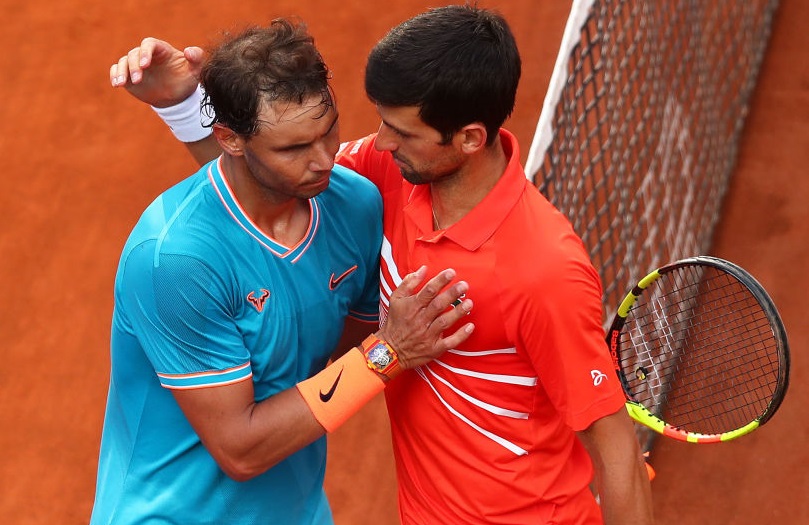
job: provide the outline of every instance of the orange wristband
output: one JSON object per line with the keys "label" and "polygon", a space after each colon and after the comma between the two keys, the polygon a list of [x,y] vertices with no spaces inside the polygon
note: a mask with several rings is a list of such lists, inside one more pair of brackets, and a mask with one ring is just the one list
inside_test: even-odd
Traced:
{"label": "orange wristband", "polygon": [[334,431],[377,394],[384,390],[385,383],[374,371],[369,368],[365,357],[359,349],[355,347],[316,375],[297,384],[297,388],[317,420],[328,433]]}

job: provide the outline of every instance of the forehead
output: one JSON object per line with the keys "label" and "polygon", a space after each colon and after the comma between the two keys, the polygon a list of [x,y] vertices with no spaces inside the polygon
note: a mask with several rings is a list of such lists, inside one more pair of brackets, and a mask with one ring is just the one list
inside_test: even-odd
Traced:
{"label": "forehead", "polygon": [[402,128],[415,129],[427,125],[421,120],[420,113],[420,108],[417,106],[385,106],[378,103],[376,106],[378,114],[386,124],[393,126]]}
{"label": "forehead", "polygon": [[376,106],[379,115],[385,125],[392,128],[401,133],[409,136],[432,140],[440,140],[440,133],[434,128],[425,123],[420,116],[420,107],[416,106],[386,106],[378,104]]}
{"label": "forehead", "polygon": [[320,95],[314,95],[307,98],[301,103],[290,101],[275,101],[263,103],[258,113],[259,127],[257,137],[277,145],[293,144],[309,142],[319,137],[330,129],[336,117],[336,110],[331,101],[324,101]]}

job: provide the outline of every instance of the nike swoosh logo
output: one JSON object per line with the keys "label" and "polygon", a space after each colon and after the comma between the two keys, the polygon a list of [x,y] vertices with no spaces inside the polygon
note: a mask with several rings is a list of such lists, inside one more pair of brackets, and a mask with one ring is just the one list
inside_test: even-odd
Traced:
{"label": "nike swoosh logo", "polygon": [[335,278],[334,272],[331,274],[329,282],[329,289],[333,291],[336,287],[352,273],[359,267],[355,265],[350,268],[338,277]]}
{"label": "nike swoosh logo", "polygon": [[321,401],[325,403],[329,401],[333,396],[335,392],[342,375],[343,369],[341,369],[333,384],[329,390],[325,394],[320,390],[319,394]]}

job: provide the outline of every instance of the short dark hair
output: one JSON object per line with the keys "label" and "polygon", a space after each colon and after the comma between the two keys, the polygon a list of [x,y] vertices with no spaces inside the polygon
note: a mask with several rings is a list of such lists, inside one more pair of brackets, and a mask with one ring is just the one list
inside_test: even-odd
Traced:
{"label": "short dark hair", "polygon": [[513,111],[521,70],[521,61],[514,37],[505,19],[494,11],[467,5],[453,5],[430,10],[406,21],[391,30],[370,52],[365,75],[365,86],[368,97],[375,103],[391,107],[419,106],[422,121],[441,132],[444,142],[464,126],[474,122],[482,122],[487,130],[489,143],[495,140],[499,129]]}
{"label": "short dark hair", "polygon": [[251,136],[258,132],[258,117],[262,103],[280,101],[302,103],[308,96],[317,95],[322,97],[325,112],[334,103],[329,83],[329,71],[306,28],[302,22],[276,18],[266,27],[250,27],[235,35],[227,37],[212,50],[201,71],[201,84],[205,91],[203,110],[210,119],[209,126],[219,122],[241,136]]}

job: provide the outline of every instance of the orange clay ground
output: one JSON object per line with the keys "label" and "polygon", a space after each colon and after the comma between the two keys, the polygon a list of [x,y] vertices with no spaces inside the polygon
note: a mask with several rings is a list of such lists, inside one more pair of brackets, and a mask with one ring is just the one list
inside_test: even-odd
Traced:
{"label": "orange clay ground", "polygon": [[[158,35],[180,46],[208,43],[221,29],[293,14],[306,20],[334,73],[344,140],[373,131],[378,121],[363,92],[361,79],[366,53],[387,28],[437,3],[426,0],[399,0],[382,4],[353,0],[291,0],[224,2],[129,0],[106,2],[1,1],[4,24],[0,62],[0,148],[5,164],[0,207],[0,519],[7,525],[80,525],[88,522],[93,499],[96,463],[108,378],[108,350],[113,278],[120,250],[139,213],[157,194],[192,171],[195,163],[149,110],[107,83],[108,66],[147,35]],[[795,525],[809,523],[809,468],[807,404],[807,312],[809,241],[809,82],[807,34],[809,4],[801,0],[783,0],[741,145],[739,161],[712,252],[747,267],[771,293],[784,318],[792,346],[793,367],[790,391],[779,413],[763,429],[729,444],[701,446],[659,440],[651,459],[658,473],[653,485],[659,524]],[[381,396],[331,437],[327,486],[338,525],[396,524],[395,491],[386,418]],[[487,0],[480,5],[499,8],[512,23],[524,58],[524,73],[514,117],[507,125],[521,140],[525,160],[571,3],[563,0]]]}

